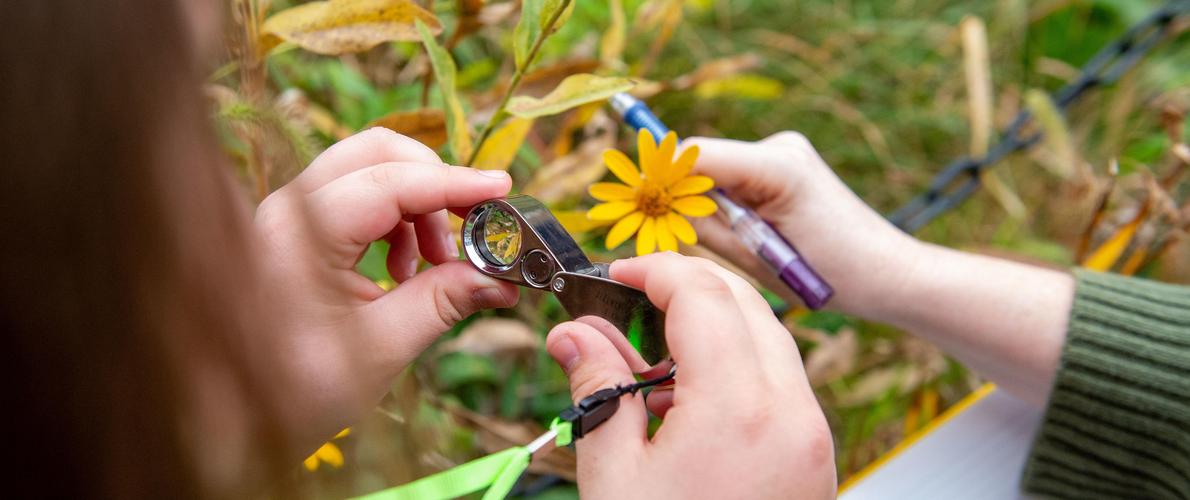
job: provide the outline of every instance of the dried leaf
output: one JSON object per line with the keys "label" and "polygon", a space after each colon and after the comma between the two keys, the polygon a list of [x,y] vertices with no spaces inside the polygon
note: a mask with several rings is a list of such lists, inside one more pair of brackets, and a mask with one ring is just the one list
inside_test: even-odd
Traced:
{"label": "dried leaf", "polygon": [[460,352],[484,356],[507,353],[532,352],[541,345],[541,337],[526,324],[517,320],[502,318],[482,318],[471,323],[456,337],[440,344],[439,350],[441,354]]}
{"label": "dried leaf", "polygon": [[760,67],[763,61],[758,55],[750,53],[712,60],[704,63],[691,72],[673,79],[669,84],[670,88],[681,91],[691,89],[705,82],[730,77]]}
{"label": "dried leaf", "polygon": [[263,39],[261,43],[266,51],[284,39],[312,52],[329,55],[338,55],[365,51],[383,42],[396,41],[419,41],[415,23],[419,21],[426,24],[432,33],[437,34],[442,30],[441,24],[433,14],[419,6],[411,0],[330,0],[302,4],[279,12],[263,23],[261,30]]}
{"label": "dried leaf", "polygon": [[622,0],[609,0],[610,23],[607,30],[601,38],[600,47],[600,58],[603,65],[610,68],[622,66],[622,58],[626,41],[626,23],[624,9]]}
{"label": "dried leaf", "polygon": [[966,16],[960,23],[968,104],[969,117],[971,126],[971,140],[970,153],[974,158],[987,153],[993,129],[993,102],[991,72],[986,29],[982,19],[972,16]]}
{"label": "dried leaf", "polygon": [[463,108],[456,89],[456,65],[450,54],[436,42],[430,30],[418,20],[417,26],[427,53],[429,57],[444,101],[449,145],[454,161],[462,161],[470,157],[473,150],[472,138]]}
{"label": "dried leaf", "polygon": [[479,169],[492,170],[507,170],[521,147],[533,123],[533,119],[513,118],[508,120],[499,128],[494,131],[480,149],[472,166]]}
{"label": "dried leaf", "polygon": [[604,77],[588,74],[580,74],[568,77],[551,92],[540,99],[524,96],[515,97],[510,101],[507,110],[510,114],[523,118],[535,118],[553,115],[584,104],[605,99],[616,93],[626,91],[632,88],[633,82],[627,78],[617,77]]}
{"label": "dried leaf", "polygon": [[446,116],[442,110],[426,108],[410,112],[399,112],[388,114],[369,123],[367,127],[383,127],[412,138],[424,144],[433,149],[437,149],[447,142]]}
{"label": "dried leaf", "polygon": [[711,99],[721,97],[760,101],[770,101],[780,98],[785,92],[784,84],[771,78],[758,75],[745,74],[726,77],[701,83],[695,87],[695,95],[702,99]]}
{"label": "dried leaf", "polygon": [[588,186],[604,177],[608,172],[602,158],[603,150],[614,147],[616,123],[603,112],[599,110],[587,125],[588,136],[580,145],[574,153],[560,157],[538,169],[522,192],[535,197],[548,205],[567,197],[585,193]]}
{"label": "dried leaf", "polygon": [[843,328],[835,336],[824,335],[819,338],[816,346],[808,353],[805,364],[805,370],[812,386],[817,387],[831,382],[853,371],[855,367],[859,351],[858,339],[855,330],[848,328]]}

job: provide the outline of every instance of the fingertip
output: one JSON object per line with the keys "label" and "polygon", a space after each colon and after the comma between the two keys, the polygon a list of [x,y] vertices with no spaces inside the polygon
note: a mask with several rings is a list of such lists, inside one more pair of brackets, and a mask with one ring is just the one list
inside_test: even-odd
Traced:
{"label": "fingertip", "polygon": [[654,388],[645,396],[645,404],[650,413],[660,418],[664,418],[667,412],[673,407],[674,397],[673,385]]}

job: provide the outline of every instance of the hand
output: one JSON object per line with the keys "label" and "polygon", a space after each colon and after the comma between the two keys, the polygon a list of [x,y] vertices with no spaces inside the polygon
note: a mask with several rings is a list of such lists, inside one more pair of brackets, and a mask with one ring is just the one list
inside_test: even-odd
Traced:
{"label": "hand", "polygon": [[[314,446],[357,419],[379,401],[390,381],[439,335],[460,320],[482,308],[508,307],[516,303],[518,291],[513,285],[484,276],[467,263],[457,260],[458,251],[445,208],[465,209],[483,200],[506,195],[512,183],[507,174],[444,165],[435,153],[418,142],[384,129],[371,129],[330,147],[293,181],[265,199],[257,211],[256,225],[264,247],[264,273],[270,302],[278,308],[280,339],[276,342],[292,386],[285,392],[284,413],[294,432],[307,437],[304,444]],[[369,243],[382,238],[392,244],[386,266],[399,285],[386,292],[354,269]],[[418,274],[419,256],[434,266]]]}
{"label": "hand", "polygon": [[[737,200],[749,206],[787,238],[837,292],[829,306],[846,312],[868,317],[876,306],[899,288],[919,251],[917,242],[894,227],[851,192],[826,164],[805,137],[795,132],[782,132],[755,143],[722,139],[692,138],[683,141],[683,147],[699,146],[700,156],[693,170],[711,177]],[[788,300],[797,300],[786,286],[777,280],[761,261],[744,247],[722,221],[714,217],[694,220],[700,239],[715,252],[731,260]]]}
{"label": "hand", "polygon": [[[678,371],[672,390],[651,392],[647,406],[665,418],[652,440],[648,439],[646,405],[641,396],[623,396],[618,412],[601,426],[577,442],[579,487],[584,498],[833,498],[837,487],[830,430],[808,383],[795,343],[758,293],[741,278],[708,261],[665,253],[615,262],[611,268],[611,278],[646,291],[651,301],[666,312],[666,338]],[[555,326],[546,343],[549,352],[567,373],[575,401],[598,390],[633,381],[633,371],[644,363],[618,348],[622,334],[605,321],[587,318]]]}
{"label": "hand", "polygon": [[[868,319],[888,323],[926,338],[977,371],[1021,397],[1039,404],[1045,402],[1064,342],[1074,284],[1069,274],[924,244],[899,231],[855,196],[830,169],[802,135],[785,131],[756,143],[700,138],[686,140],[683,147],[698,146],[701,154],[694,170],[714,178],[717,184],[756,210],[762,218],[774,224],[837,291],[830,306]],[[771,290],[791,296],[786,286],[778,282],[756,257],[746,251],[721,221],[709,218],[695,221],[705,243],[763,281]]]}

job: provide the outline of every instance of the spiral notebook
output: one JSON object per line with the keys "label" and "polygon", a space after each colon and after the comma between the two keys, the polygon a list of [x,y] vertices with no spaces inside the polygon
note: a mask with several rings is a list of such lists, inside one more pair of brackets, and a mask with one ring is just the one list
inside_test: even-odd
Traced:
{"label": "spiral notebook", "polygon": [[840,486],[841,500],[900,499],[929,500],[936,499],[976,499],[997,500],[1030,498],[1020,491],[1020,477],[1035,434],[1042,418],[1042,410],[987,384],[953,407],[921,431],[911,436],[879,460]]}

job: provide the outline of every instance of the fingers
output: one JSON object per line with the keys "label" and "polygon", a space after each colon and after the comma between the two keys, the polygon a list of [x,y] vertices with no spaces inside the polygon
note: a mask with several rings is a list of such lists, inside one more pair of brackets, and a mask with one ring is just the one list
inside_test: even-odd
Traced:
{"label": "fingers", "polygon": [[428,214],[414,216],[418,247],[426,260],[435,265],[458,259],[459,255],[454,233],[450,225],[448,215],[445,209]]}
{"label": "fingers", "polygon": [[761,375],[759,360],[748,324],[729,284],[704,268],[693,259],[668,252],[614,262],[611,267],[611,278],[643,290],[652,302],[666,312],[666,339],[672,356],[680,368],[682,385],[711,393],[728,393],[733,381]]}
{"label": "fingers", "polygon": [[408,222],[401,222],[384,239],[391,244],[386,259],[386,266],[390,275],[396,283],[401,283],[413,277],[416,273],[420,259],[417,247],[418,243],[413,224]]}
{"label": "fingers", "polygon": [[575,321],[586,324],[605,336],[613,345],[621,355],[633,373],[639,374],[648,371],[651,367],[631,344],[625,335],[607,320],[597,316],[583,316]]}
{"label": "fingers", "polygon": [[376,127],[356,134],[333,145],[313,160],[309,166],[288,185],[301,192],[311,192],[346,174],[381,163],[400,162],[414,162],[434,165],[443,163],[434,151],[418,141],[384,128]]}
{"label": "fingers", "polygon": [[646,406],[650,413],[660,418],[664,419],[667,412],[673,407],[674,399],[674,390],[672,385],[662,386],[653,388],[646,396]]}
{"label": "fingers", "polygon": [[360,313],[365,332],[375,336],[367,345],[377,346],[378,354],[395,367],[402,367],[412,360],[441,334],[462,319],[482,309],[511,307],[517,302],[518,292],[515,285],[485,276],[465,262],[455,261],[433,267],[417,274],[386,294],[363,307]]}
{"label": "fingers", "polygon": [[[355,258],[367,244],[388,234],[405,217],[430,214],[451,207],[468,207],[484,200],[506,195],[511,186],[511,180],[506,173],[499,171],[481,171],[462,167],[436,166],[417,163],[386,163],[356,171],[332,181],[308,196],[308,212],[315,228],[321,232],[317,240],[324,243],[333,264],[348,268],[354,265]],[[450,260],[445,238],[448,231],[444,213],[440,218],[421,218],[419,240],[428,259],[442,262]],[[421,242],[422,232],[426,235],[425,242]]]}
{"label": "fingers", "polygon": [[[633,374],[624,358],[606,335],[585,322],[566,322],[555,327],[547,338],[547,350],[568,375],[572,397],[576,402],[599,390],[633,382]],[[615,457],[630,456],[645,445],[647,438],[647,416],[642,397],[634,395],[625,395],[620,398],[620,407],[613,416],[594,431],[577,442],[580,464],[579,470],[592,474],[594,478],[608,477],[619,461]]]}

